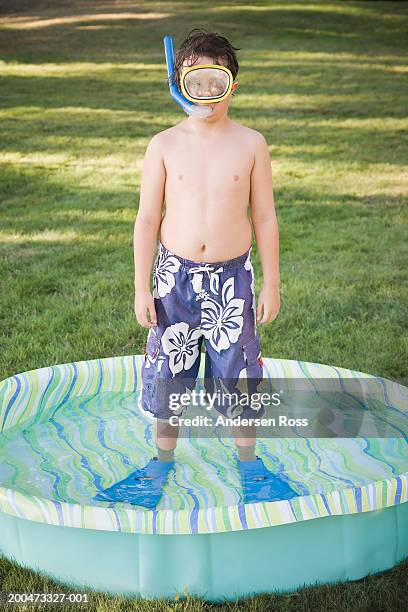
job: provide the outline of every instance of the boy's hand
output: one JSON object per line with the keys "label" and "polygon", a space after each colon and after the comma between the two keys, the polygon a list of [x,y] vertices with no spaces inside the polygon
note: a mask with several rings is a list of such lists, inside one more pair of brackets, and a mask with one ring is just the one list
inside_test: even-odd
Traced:
{"label": "boy's hand", "polygon": [[280,292],[278,286],[270,288],[263,286],[259,294],[257,312],[257,323],[264,324],[272,322],[277,316],[280,309]]}
{"label": "boy's hand", "polygon": [[[145,290],[147,291],[135,291],[135,303],[134,308],[137,319],[140,325],[149,328],[157,326],[157,320],[153,297],[151,291]],[[147,317],[148,312],[151,320],[149,321]]]}

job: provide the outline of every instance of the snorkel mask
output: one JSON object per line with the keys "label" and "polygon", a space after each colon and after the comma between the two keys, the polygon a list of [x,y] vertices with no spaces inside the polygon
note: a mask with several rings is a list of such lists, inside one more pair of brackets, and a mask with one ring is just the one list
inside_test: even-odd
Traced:
{"label": "snorkel mask", "polygon": [[164,36],[164,43],[170,93],[172,97],[183,109],[187,114],[195,117],[204,118],[208,117],[213,113],[213,108],[209,106],[222,101],[231,93],[233,82],[233,77],[231,71],[226,67],[220,65],[204,64],[183,68],[180,78],[181,92],[173,82],[172,78],[174,71],[174,57],[173,40],[171,36]]}

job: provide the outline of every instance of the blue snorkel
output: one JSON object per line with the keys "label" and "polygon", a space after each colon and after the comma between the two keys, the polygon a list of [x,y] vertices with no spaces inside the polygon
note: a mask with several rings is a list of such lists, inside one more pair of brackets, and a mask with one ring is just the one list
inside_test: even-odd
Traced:
{"label": "blue snorkel", "polygon": [[169,87],[171,96],[183,109],[188,115],[201,118],[206,118],[212,114],[212,109],[207,106],[195,104],[185,98],[172,80],[172,78],[174,71],[174,57],[173,38],[167,35],[163,37],[165,53]]}

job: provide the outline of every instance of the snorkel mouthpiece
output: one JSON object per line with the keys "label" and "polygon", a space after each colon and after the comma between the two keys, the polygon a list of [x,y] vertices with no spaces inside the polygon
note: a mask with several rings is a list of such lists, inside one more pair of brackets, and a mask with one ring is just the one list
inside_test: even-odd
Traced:
{"label": "snorkel mouthpiece", "polygon": [[174,71],[174,55],[173,38],[167,35],[163,37],[164,45],[169,87],[171,96],[182,108],[188,115],[199,118],[205,118],[210,116],[213,112],[213,107],[206,105],[197,105],[188,100],[180,91],[172,79]]}

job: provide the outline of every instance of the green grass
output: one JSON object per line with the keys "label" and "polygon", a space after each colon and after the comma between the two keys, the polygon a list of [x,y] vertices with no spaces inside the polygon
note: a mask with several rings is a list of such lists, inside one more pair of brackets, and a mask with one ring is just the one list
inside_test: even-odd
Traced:
{"label": "green grass", "polygon": [[[239,89],[231,108],[231,118],[263,132],[270,146],[281,247],[281,313],[271,325],[260,329],[264,355],[326,363],[405,381],[408,351],[407,126],[406,2],[185,2],[107,3],[4,0],[0,5],[0,108],[1,136],[0,263],[1,293],[0,380],[18,372],[58,363],[142,352],[146,335],[133,314],[133,226],[138,204],[141,163],[150,136],[180,121],[184,115],[168,95],[162,36],[171,33],[177,46],[190,28],[200,26],[219,31],[240,48]],[[398,610],[407,576],[407,563],[392,571],[345,586],[312,588],[295,595],[252,599],[244,609],[311,610]],[[2,590],[44,585],[38,577],[1,561]],[[174,602],[170,604],[132,604],[135,610],[206,610],[206,604]],[[121,603],[99,595],[97,609],[124,610]],[[262,284],[261,269],[255,248],[257,291]],[[58,588],[49,580],[48,589]]]}

